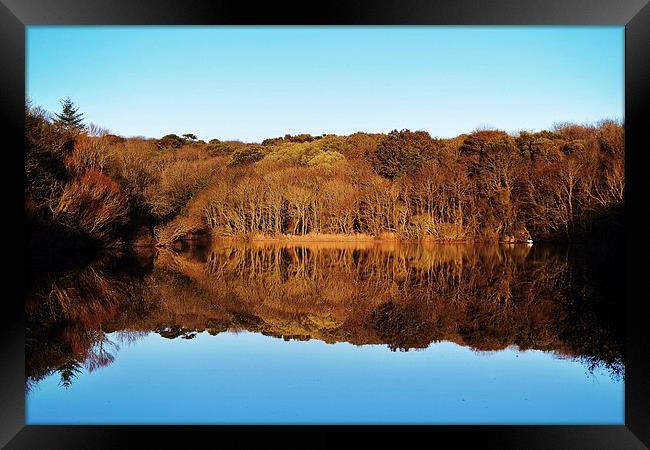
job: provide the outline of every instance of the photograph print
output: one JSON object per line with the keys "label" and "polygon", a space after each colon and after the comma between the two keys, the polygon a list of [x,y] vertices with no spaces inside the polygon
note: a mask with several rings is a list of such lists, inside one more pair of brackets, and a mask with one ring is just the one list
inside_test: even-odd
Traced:
{"label": "photograph print", "polygon": [[24,197],[27,233],[28,284],[25,299],[25,424],[30,425],[190,424],[286,424],[625,425],[624,201],[625,197],[624,26],[26,26]]}

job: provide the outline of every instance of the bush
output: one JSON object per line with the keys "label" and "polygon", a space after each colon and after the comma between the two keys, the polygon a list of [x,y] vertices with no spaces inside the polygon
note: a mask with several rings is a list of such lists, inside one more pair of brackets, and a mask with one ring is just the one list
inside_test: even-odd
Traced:
{"label": "bush", "polygon": [[347,154],[350,146],[346,137],[344,137],[333,135],[327,135],[320,139],[314,143],[320,150],[324,152],[331,151],[337,152],[344,155]]}
{"label": "bush", "polygon": [[158,148],[162,149],[169,148],[174,149],[179,148],[184,145],[186,141],[182,138],[174,134],[168,134],[159,139],[157,143]]}
{"label": "bush", "polygon": [[87,171],[91,170],[95,170],[102,173],[107,162],[110,154],[109,146],[106,141],[101,138],[92,138],[81,134],[76,140],[72,153],[65,157],[65,161],[66,167],[69,173],[75,175],[81,175]]}
{"label": "bush", "polygon": [[318,154],[309,160],[307,165],[312,166],[323,165],[330,166],[339,161],[345,160],[345,157],[341,153],[334,151],[326,151]]}
{"label": "bush", "polygon": [[145,189],[156,181],[157,175],[154,166],[154,157],[156,148],[155,144],[150,141],[135,139],[130,139],[123,144],[112,147],[111,157],[108,162],[107,170],[107,174],[119,181],[123,189],[130,199],[133,205],[143,206]]}
{"label": "bush", "polygon": [[112,134],[107,134],[102,137],[105,141],[106,143],[110,145],[117,144],[121,144],[126,142],[126,138]]}
{"label": "bush", "polygon": [[288,163],[294,165],[304,165],[308,164],[310,160],[321,152],[317,145],[308,142],[302,143],[291,143],[287,142],[279,145],[272,148],[271,152],[266,155],[264,159],[267,162]]}
{"label": "bush", "polygon": [[230,161],[227,164],[232,166],[243,164],[250,164],[260,160],[264,158],[265,153],[261,146],[254,145],[250,146],[239,148],[232,153]]}
{"label": "bush", "polygon": [[205,225],[198,219],[189,217],[178,217],[178,218],[166,224],[155,227],[154,232],[158,246],[166,247],[171,245],[190,233],[194,233],[205,229]]}
{"label": "bush", "polygon": [[407,237],[415,239],[426,238],[428,237],[437,240],[445,241],[446,240],[457,240],[466,238],[466,234],[461,225],[452,223],[437,223],[434,218],[428,215],[416,215],[411,217],[405,234]]}
{"label": "bush", "polygon": [[127,222],[129,209],[127,197],[123,194],[117,182],[95,170],[90,170],[82,176],[73,180],[66,185],[53,211],[54,220],[61,222],[74,231],[88,235],[97,240],[108,242],[111,236],[115,235],[116,227]]}
{"label": "bush", "polygon": [[206,150],[209,156],[213,157],[216,156],[222,156],[229,155],[234,151],[233,147],[226,142],[218,141],[220,140],[212,139],[206,147]]}
{"label": "bush", "polygon": [[262,141],[262,145],[275,145],[283,142],[285,138],[279,137],[275,138],[271,138],[265,139]]}
{"label": "bush", "polygon": [[317,139],[320,139],[320,137],[315,137],[309,134],[301,134],[293,136],[289,134],[284,135],[284,140],[288,142],[302,143],[307,142],[311,142]]}

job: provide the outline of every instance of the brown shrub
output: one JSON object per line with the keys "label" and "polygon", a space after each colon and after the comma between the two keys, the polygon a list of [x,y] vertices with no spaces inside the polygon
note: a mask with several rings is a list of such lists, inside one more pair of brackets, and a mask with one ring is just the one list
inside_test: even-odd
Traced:
{"label": "brown shrub", "polygon": [[178,218],[166,224],[158,226],[154,228],[154,233],[156,240],[156,245],[163,247],[169,246],[181,239],[188,234],[197,232],[202,230],[206,227],[203,222],[196,218],[190,217],[178,217]]}
{"label": "brown shrub", "polygon": [[193,161],[180,160],[170,164],[160,172],[158,183],[149,185],[144,192],[146,200],[153,214],[160,220],[165,220],[180,213],[193,196],[208,185],[213,176],[222,169],[222,159],[210,159]]}
{"label": "brown shrub", "polygon": [[82,176],[74,179],[66,185],[54,209],[53,214],[54,219],[66,225],[76,231],[82,232],[102,241],[107,241],[113,233],[117,225],[126,223],[128,216],[128,199],[122,192],[117,182],[95,170],[90,170]]}
{"label": "brown shrub", "polygon": [[73,151],[68,155],[64,159],[67,171],[72,175],[79,176],[90,170],[94,170],[102,173],[110,156],[110,147],[108,143],[101,138],[87,136],[82,134],[76,138]]}

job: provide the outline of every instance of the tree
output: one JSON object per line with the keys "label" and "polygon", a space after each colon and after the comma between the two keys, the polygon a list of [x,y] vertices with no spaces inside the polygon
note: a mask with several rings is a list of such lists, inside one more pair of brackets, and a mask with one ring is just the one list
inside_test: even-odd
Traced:
{"label": "tree", "polygon": [[68,175],[65,165],[64,158],[72,152],[74,147],[74,136],[52,123],[50,116],[43,109],[26,104],[25,113],[25,137],[24,154],[25,192],[36,204],[44,206],[61,190],[67,179]]}
{"label": "tree", "polygon": [[421,131],[412,132],[406,129],[401,131],[394,130],[385,137],[379,144],[371,155],[371,159],[374,167],[378,174],[386,178],[391,179],[404,175],[413,173],[418,170],[424,160],[433,157],[436,149],[436,143],[427,132]]}
{"label": "tree", "polygon": [[155,143],[161,149],[170,148],[174,149],[182,147],[185,143],[184,139],[174,134],[169,134],[164,136]]}
{"label": "tree", "polygon": [[262,145],[275,145],[283,142],[285,138],[281,137],[276,137],[278,138],[271,138],[265,139],[262,141]]}
{"label": "tree", "polygon": [[78,374],[82,372],[81,365],[80,363],[73,359],[69,359],[57,369],[60,374],[60,383],[65,389],[69,388],[72,382],[77,376]]}
{"label": "tree", "polygon": [[79,110],[74,104],[70,98],[67,98],[61,102],[62,106],[62,112],[56,115],[55,123],[70,132],[77,133],[84,131],[85,127],[83,124],[83,114],[79,112]]}
{"label": "tree", "polygon": [[197,140],[197,136],[195,134],[189,133],[187,133],[182,135],[185,139],[190,140]]}
{"label": "tree", "polygon": [[284,139],[285,141],[292,142],[302,143],[307,142],[311,142],[315,140],[320,139],[320,137],[315,137],[309,134],[303,134],[295,135],[293,136],[289,134],[285,134]]}

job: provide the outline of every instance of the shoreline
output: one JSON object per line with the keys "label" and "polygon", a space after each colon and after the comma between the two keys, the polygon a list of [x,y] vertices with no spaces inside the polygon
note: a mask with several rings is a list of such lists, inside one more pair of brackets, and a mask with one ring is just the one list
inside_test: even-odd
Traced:
{"label": "shoreline", "polygon": [[[248,236],[217,236],[211,235],[211,241],[236,242],[284,243],[325,243],[348,242],[353,243],[357,242],[362,243],[384,243],[447,244],[525,244],[533,245],[533,240],[505,240],[501,239],[497,240],[485,239],[437,239],[428,237],[416,239],[401,238],[393,234],[388,234],[376,236],[361,234],[348,235],[342,234],[318,234],[296,235],[264,235],[263,234]],[[190,243],[199,239],[181,239],[180,241]]]}

